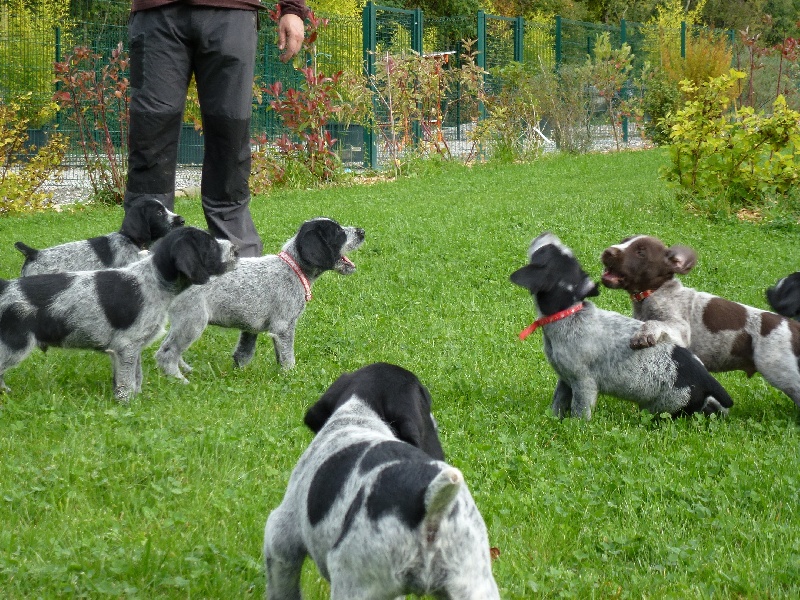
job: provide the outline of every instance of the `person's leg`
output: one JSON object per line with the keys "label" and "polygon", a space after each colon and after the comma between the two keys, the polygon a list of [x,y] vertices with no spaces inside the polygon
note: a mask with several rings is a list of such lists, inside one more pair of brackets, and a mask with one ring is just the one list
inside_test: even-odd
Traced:
{"label": "person's leg", "polygon": [[189,7],[178,4],[132,13],[128,29],[130,53],[130,83],[131,87],[128,174],[124,203],[126,207],[139,198],[147,196],[160,200],[171,211],[174,207],[174,193],[178,143],[187,90],[191,74],[191,50],[188,45]]}
{"label": "person's leg", "polygon": [[250,121],[252,110],[252,92],[257,34],[255,11],[210,8],[197,10],[194,15],[197,20],[195,30],[200,33],[194,56],[194,66],[202,117],[205,149],[201,187],[202,203],[209,230],[213,235],[230,240],[239,248],[240,256],[248,257],[261,256],[262,243],[253,223],[249,207],[250,198],[249,183],[251,158],[250,135]]}

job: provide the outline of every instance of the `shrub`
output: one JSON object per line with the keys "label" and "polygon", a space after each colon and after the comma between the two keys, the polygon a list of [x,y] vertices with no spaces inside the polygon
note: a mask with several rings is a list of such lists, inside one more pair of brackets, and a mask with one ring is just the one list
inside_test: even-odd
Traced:
{"label": "shrub", "polygon": [[35,4],[20,0],[5,0],[0,7],[0,98],[20,98],[30,93],[20,108],[25,113],[20,115],[27,119],[30,127],[41,127],[50,123],[54,114],[54,107],[51,103],[53,84],[52,60],[55,53],[55,41],[54,30],[56,26],[68,27],[69,5],[58,0],[38,0]]}
{"label": "shrub", "polygon": [[484,103],[487,116],[477,124],[473,133],[473,139],[489,149],[493,158],[508,162],[531,159],[540,156],[545,138],[539,128],[539,114],[535,75],[525,69],[524,64],[514,62],[491,70],[492,83],[496,90],[494,94],[487,94]]}
{"label": "shrub", "polygon": [[[270,98],[269,105],[277,114],[288,133],[281,136],[271,144],[263,134],[256,140],[257,148],[253,153],[251,183],[252,193],[264,193],[270,186],[333,180],[341,165],[340,156],[333,150],[337,140],[331,135],[328,127],[333,121],[348,124],[354,120],[365,119],[369,107],[366,89],[361,82],[340,71],[329,76],[320,70],[317,63],[316,41],[320,32],[328,23],[327,19],[317,19],[311,11],[308,19],[302,51],[309,59],[310,65],[298,69],[303,77],[298,89],[285,89],[280,81],[260,89]],[[273,11],[270,16],[277,21],[279,14]]]}
{"label": "shrub", "polygon": [[669,114],[673,113],[681,106],[682,98],[679,85],[670,79],[662,69],[646,70],[641,76],[641,88],[643,92],[641,102],[641,109],[645,119],[643,126],[645,135],[657,145],[662,145],[669,142],[669,127],[664,120]]}
{"label": "shrub", "polygon": [[376,59],[375,74],[369,82],[375,96],[375,127],[390,157],[396,175],[401,174],[404,164],[420,157],[435,155],[444,158],[452,158],[442,128],[451,111],[460,104],[462,115],[473,114],[477,118],[477,100],[483,99],[483,72],[475,61],[476,53],[472,50],[473,42],[464,41],[460,65],[453,64],[446,54],[422,56],[414,52],[400,55],[383,54]]}
{"label": "shrub", "polygon": [[680,57],[680,45],[663,44],[661,48],[661,64],[667,78],[676,83],[685,80],[693,82],[696,86],[704,83],[711,78],[718,77],[728,72],[732,59],[732,49],[726,37],[710,31],[703,31],[687,36],[685,46],[685,57]]}
{"label": "shrub", "polygon": [[562,152],[573,153],[584,153],[590,149],[592,141],[592,131],[590,127],[591,107],[591,97],[587,91],[589,87],[589,69],[586,65],[578,66],[561,66],[557,72],[541,63],[533,81],[534,96],[555,144]]}
{"label": "shrub", "polygon": [[671,165],[664,173],[667,178],[681,186],[691,197],[696,207],[707,212],[722,211],[728,213],[741,209],[764,211],[793,200],[794,189],[800,181],[800,113],[789,108],[781,95],[773,103],[771,116],[747,106],[732,110],[732,91],[745,74],[732,68],[728,74],[712,79],[700,86],[688,81],[682,83],[684,94],[691,99],[669,119]]}
{"label": "shrub", "polygon": [[622,108],[620,100],[620,94],[627,82],[632,70],[633,55],[630,46],[626,44],[617,49],[612,48],[609,32],[603,32],[597,36],[594,51],[594,58],[588,59],[587,66],[591,85],[596,89],[606,111],[611,124],[616,147],[620,148],[620,130],[622,118]]}
{"label": "shrub", "polygon": [[106,65],[102,63],[103,56],[92,52],[87,47],[78,47],[62,62],[55,64],[56,78],[61,87],[54,96],[60,107],[75,124],[89,179],[95,198],[118,204],[123,202],[127,172],[129,109],[128,79],[124,75],[128,69],[129,61],[120,41]]}
{"label": "shrub", "polygon": [[63,137],[57,134],[51,135],[46,144],[39,148],[26,144],[28,140],[27,130],[31,122],[43,118],[44,114],[52,113],[54,106],[50,105],[38,108],[38,113],[29,106],[33,94],[29,93],[19,99],[0,104],[0,201],[0,216],[40,210],[50,205],[52,193],[41,191],[42,185],[50,178],[60,173],[62,162],[67,144]]}

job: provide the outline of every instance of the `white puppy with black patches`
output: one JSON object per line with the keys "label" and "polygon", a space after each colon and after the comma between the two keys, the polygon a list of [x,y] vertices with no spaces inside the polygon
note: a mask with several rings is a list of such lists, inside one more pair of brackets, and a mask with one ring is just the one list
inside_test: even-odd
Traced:
{"label": "white puppy with black patches", "polygon": [[70,242],[42,249],[36,249],[17,241],[14,246],[26,257],[20,275],[26,276],[39,274],[94,270],[124,267],[143,258],[152,244],[174,229],[184,225],[184,218],[170,211],[160,201],[150,198],[143,198],[136,201],[127,209],[119,231],[85,240]]}
{"label": "white puppy with black patches", "polygon": [[286,370],[295,365],[294,344],[296,324],[311,296],[311,286],[316,279],[330,269],[347,276],[355,271],[355,266],[344,254],[360,247],[365,235],[363,228],[343,227],[331,218],[315,218],[302,224],[295,236],[288,240],[279,254],[252,258],[242,258],[236,269],[203,287],[187,290],[176,299],[169,311],[170,330],[156,354],[157,363],[164,373],[188,383],[182,371],[190,372],[191,368],[182,358],[183,353],[197,340],[209,324],[229,328],[241,329],[241,334],[233,355],[235,366],[244,367],[254,356],[258,334],[265,331],[272,337],[277,361]]}
{"label": "white puppy with black patches", "polygon": [[414,374],[396,365],[377,363],[339,377],[305,416],[305,423],[317,434],[294,468],[282,503],[270,514],[265,527],[264,551],[268,581],[267,596],[270,600],[300,600],[300,573],[306,556],[310,556],[330,585],[331,600],[390,600],[410,593],[454,600],[499,600],[499,593],[491,571],[490,549],[485,525],[459,470],[446,464],[431,411],[430,394]]}
{"label": "white puppy with black patches", "polygon": [[112,358],[115,397],[124,401],[140,391],[142,380],[141,350],[163,333],[169,305],[177,294],[191,285],[207,283],[211,276],[220,275],[236,265],[237,251],[229,241],[216,240],[207,232],[191,227],[181,227],[167,234],[151,255],[124,268],[35,275],[8,281],[0,279],[0,391],[9,391],[2,378],[6,370],[18,364],[36,348],[49,346],[106,351]]}
{"label": "white puppy with black patches", "polygon": [[512,274],[511,281],[529,291],[533,297],[540,316],[520,337],[542,326],[545,354],[559,377],[552,403],[552,412],[562,417],[568,414],[587,419],[591,417],[599,392],[634,401],[641,408],[656,414],[665,412],[675,416],[697,412],[725,414],[733,403],[727,392],[708,372],[697,358],[685,348],[670,342],[641,350],[633,350],[629,344],[630,336],[641,327],[641,322],[617,313],[600,309],[585,298],[598,295],[597,286],[583,270],[571,251],[553,233],[545,232],[533,240],[528,251],[529,263]]}

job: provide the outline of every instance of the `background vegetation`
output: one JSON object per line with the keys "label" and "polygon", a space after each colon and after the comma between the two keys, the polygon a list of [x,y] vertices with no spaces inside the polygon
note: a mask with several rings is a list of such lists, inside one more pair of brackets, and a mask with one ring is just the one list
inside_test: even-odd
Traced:
{"label": "background vegetation", "polygon": [[[728,419],[655,420],[626,402],[602,396],[592,421],[557,420],[547,413],[556,378],[544,357],[539,334],[521,343],[516,334],[535,318],[531,298],[507,279],[524,262],[529,240],[546,228],[561,236],[596,280],[601,275],[600,251],[630,234],[646,233],[696,248],[700,260],[685,284],[765,309],[764,288],[798,267],[798,225],[760,225],[722,218],[713,221],[686,213],[656,173],[669,162],[662,150],[545,158],[533,164],[489,164],[472,168],[427,160],[399,181],[311,190],[278,190],[253,202],[254,216],[267,250],[275,253],[305,218],[324,215],[367,229],[366,245],[351,256],[358,268],[350,278],[328,273],[319,280],[297,331],[297,368],[285,374],[277,369],[269,339],[260,339],[255,360],[244,371],[230,368],[236,332],[210,328],[185,356],[195,369],[188,387],[159,376],[150,349],[145,353],[143,393],[126,406],[114,402],[106,355],[55,349],[36,353],[5,376],[13,392],[2,398],[0,417],[0,587],[4,597],[261,598],[265,589],[260,550],[266,516],[280,501],[291,469],[312,436],[302,425],[303,413],[341,372],[383,359],[414,370],[430,390],[448,461],[463,470],[500,555],[493,567],[504,598],[797,597],[800,593],[800,410],[760,378],[734,373],[718,375],[736,401]],[[0,219],[0,277],[15,277],[22,263],[13,241],[43,246],[108,232],[120,226],[119,207],[98,206]],[[327,586],[309,563],[302,581],[310,600],[326,599]],[[596,300],[601,307],[630,314],[629,299],[621,293],[605,289]],[[197,198],[176,204],[191,225],[204,223]]]}

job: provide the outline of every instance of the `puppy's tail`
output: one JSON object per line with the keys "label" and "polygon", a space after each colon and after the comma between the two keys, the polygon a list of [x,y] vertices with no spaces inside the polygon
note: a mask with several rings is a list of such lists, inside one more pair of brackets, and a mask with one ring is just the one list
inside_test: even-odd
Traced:
{"label": "puppy's tail", "polygon": [[439,528],[439,524],[446,515],[464,483],[463,474],[456,468],[448,465],[433,479],[426,490],[424,502],[425,508],[425,515],[424,520],[428,540],[433,541]]}
{"label": "puppy's tail", "polygon": [[39,252],[40,251],[27,245],[22,242],[18,241],[14,244],[16,249],[20,251],[24,255],[27,260],[35,260]]}
{"label": "puppy's tail", "polygon": [[707,395],[702,410],[703,413],[708,414],[718,413],[727,414],[728,411],[734,404],[733,400],[725,388],[720,384],[718,380],[709,373],[707,384]]}

